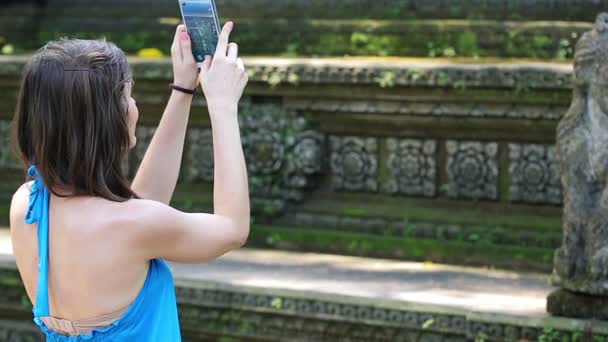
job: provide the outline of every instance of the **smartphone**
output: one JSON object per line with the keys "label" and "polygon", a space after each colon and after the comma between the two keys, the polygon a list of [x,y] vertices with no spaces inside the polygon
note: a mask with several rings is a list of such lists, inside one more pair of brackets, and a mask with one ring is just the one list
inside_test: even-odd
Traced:
{"label": "smartphone", "polygon": [[215,2],[215,0],[179,0],[180,7],[183,20],[191,39],[192,51],[196,62],[203,62],[205,55],[213,56],[217,47],[219,35],[221,30],[220,21]]}

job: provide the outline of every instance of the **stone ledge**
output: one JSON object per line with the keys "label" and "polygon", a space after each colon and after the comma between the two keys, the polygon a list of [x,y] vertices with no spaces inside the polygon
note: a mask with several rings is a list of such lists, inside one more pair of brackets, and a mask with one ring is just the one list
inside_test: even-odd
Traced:
{"label": "stone ledge", "polygon": [[[302,84],[349,84],[372,85],[380,88],[405,87],[434,87],[455,89],[478,88],[501,88],[521,91],[528,90],[566,90],[571,88],[571,65],[559,63],[525,62],[498,62],[478,63],[461,61],[389,58],[325,58],[303,59],[273,58],[245,58],[251,81],[265,83],[271,86],[286,84],[296,86]],[[172,68],[169,59],[153,60],[146,60],[139,58],[130,58],[135,78],[147,80],[169,80],[172,76]],[[28,57],[24,56],[7,57],[3,55],[0,59],[0,77],[18,77]]]}
{"label": "stone ledge", "polygon": [[[190,269],[191,265],[172,265],[176,279],[176,289],[184,340],[198,341],[210,336],[228,336],[245,339],[262,338],[271,341],[289,340],[305,341],[314,336],[314,341],[333,341],[347,339],[361,341],[410,341],[419,338],[425,341],[464,341],[479,338],[489,341],[537,340],[544,336],[550,340],[574,341],[591,330],[594,337],[608,338],[608,322],[602,322],[550,317],[540,312],[513,313],[509,307],[513,301],[494,301],[495,309],[471,309],[464,306],[448,306],[446,302],[418,302],[386,298],[376,298],[373,294],[343,295],[349,291],[329,292],[313,287],[302,280],[293,279],[282,271],[275,274],[276,267],[287,269],[293,266],[318,268],[317,264],[334,265],[350,272],[372,268],[374,272],[390,272],[408,275],[407,264],[386,262],[379,268],[378,260],[324,255],[280,253],[262,251],[234,252],[233,254],[207,266]],[[31,333],[29,319],[25,315],[31,315],[31,307],[25,298],[25,292],[11,256],[0,257],[0,318],[10,319],[7,315],[23,314],[21,323],[14,326],[26,333]],[[513,282],[511,273],[439,266],[445,268],[444,272],[460,272],[474,278],[476,274],[491,272],[504,283]],[[285,287],[263,283],[270,278],[268,271],[284,281]],[[248,285],[243,275],[258,281],[258,285]],[[269,265],[254,267],[250,264],[253,259]],[[453,274],[444,279],[458,283],[458,276]],[[0,326],[0,335],[8,324],[5,320]],[[425,269],[418,269],[417,274],[424,275]],[[533,291],[535,284],[531,283],[527,291]],[[522,278],[532,278],[520,274]]]}

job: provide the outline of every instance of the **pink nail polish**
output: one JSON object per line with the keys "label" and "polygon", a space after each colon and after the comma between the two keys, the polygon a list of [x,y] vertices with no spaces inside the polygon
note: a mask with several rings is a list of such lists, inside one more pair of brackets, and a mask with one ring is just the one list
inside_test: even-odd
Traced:
{"label": "pink nail polish", "polygon": [[181,35],[181,39],[185,41],[189,39],[189,36],[187,32],[182,32]]}

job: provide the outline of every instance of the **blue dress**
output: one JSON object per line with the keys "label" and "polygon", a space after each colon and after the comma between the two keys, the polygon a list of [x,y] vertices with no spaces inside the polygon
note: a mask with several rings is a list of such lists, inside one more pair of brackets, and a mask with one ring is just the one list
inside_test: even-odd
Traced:
{"label": "blue dress", "polygon": [[95,329],[89,334],[84,334],[73,336],[62,335],[46,327],[40,318],[50,316],[48,290],[49,244],[49,212],[50,194],[39,175],[36,166],[31,166],[28,170],[29,175],[35,179],[31,191],[28,210],[25,219],[28,224],[38,223],[39,272],[36,299],[36,304],[33,309],[35,323],[39,326],[46,336],[48,341],[66,342],[89,341],[158,341],[166,342],[181,341],[175,292],[172,274],[167,264],[161,259],[151,260],[145,283],[137,297],[127,310],[124,315],[110,325],[101,329]]}

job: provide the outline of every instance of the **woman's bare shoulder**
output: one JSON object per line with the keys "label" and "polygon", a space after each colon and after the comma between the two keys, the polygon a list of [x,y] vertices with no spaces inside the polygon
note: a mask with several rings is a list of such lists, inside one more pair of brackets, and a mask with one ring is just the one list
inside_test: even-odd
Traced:
{"label": "woman's bare shoulder", "polygon": [[29,197],[31,190],[32,181],[25,183],[19,187],[13,195],[11,200],[10,209],[10,220],[11,226],[18,223],[18,219],[24,220],[29,203]]}

